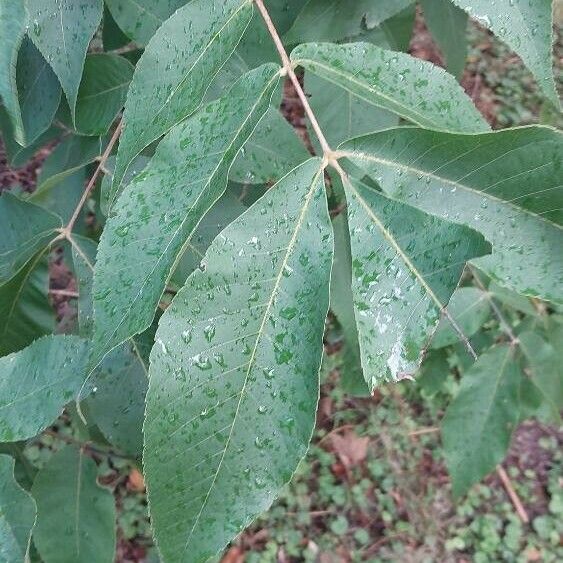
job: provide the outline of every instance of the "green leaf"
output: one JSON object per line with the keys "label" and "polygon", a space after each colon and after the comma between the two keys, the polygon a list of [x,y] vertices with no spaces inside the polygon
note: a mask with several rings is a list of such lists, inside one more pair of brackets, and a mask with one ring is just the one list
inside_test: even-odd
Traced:
{"label": "green leaf", "polygon": [[[469,338],[477,332],[489,318],[491,311],[489,301],[492,298],[486,293],[478,288],[472,287],[464,287],[455,291],[447,308],[450,317],[454,319],[457,325],[465,336]],[[442,318],[432,339],[432,343],[431,348],[436,349],[441,348],[455,344],[459,341],[459,336],[453,328],[450,321],[446,318]]]}
{"label": "green leaf", "polygon": [[314,425],[319,388],[318,380],[332,257],[332,238],[324,191],[322,160],[313,158],[291,172],[218,236],[207,252],[203,267],[192,275],[161,318],[152,353],[145,425],[145,468],[152,519],[158,543],[165,560],[202,562],[216,553],[246,525],[270,505],[281,487],[288,482],[306,451]]}
{"label": "green leaf", "polygon": [[116,514],[113,496],[109,491],[98,486],[96,482],[97,467],[94,461],[85,455],[84,451],[74,446],[66,446],[53,455],[37,476],[32,489],[32,494],[37,504],[37,521],[33,536],[34,543],[44,563],[61,563],[66,562],[113,563],[115,554],[115,525]]}
{"label": "green leaf", "polygon": [[424,360],[420,370],[420,374],[417,378],[417,383],[424,392],[430,396],[434,396],[439,392],[444,389],[450,370],[447,353],[444,349],[432,350]]}
{"label": "green leaf", "polygon": [[294,44],[312,41],[335,41],[357,35],[365,28],[372,29],[391,17],[397,14],[413,3],[413,0],[396,0],[392,2],[379,2],[371,0],[357,0],[351,3],[347,0],[309,0],[300,13],[289,31],[285,34],[284,41],[288,44]]}
{"label": "green leaf", "polygon": [[94,385],[95,390],[88,398],[88,411],[93,420],[109,442],[117,447],[123,452],[136,457],[141,457],[143,440],[142,435],[142,428],[145,404],[145,397],[148,385],[148,362],[145,366],[132,341],[121,346],[112,352],[105,358],[96,374]]}
{"label": "green leaf", "polygon": [[271,64],[259,68],[242,78],[225,97],[204,107],[200,112],[172,129],[159,146],[150,164],[125,189],[113,210],[115,214],[108,221],[100,242],[94,282],[94,305],[95,313],[94,354],[98,361],[111,349],[149,326],[173,267],[192,237],[198,223],[226,189],[228,171],[237,153],[269,106],[269,102],[279,80],[279,67]]}
{"label": "green leaf", "polygon": [[[305,85],[309,98],[309,102],[325,136],[331,146],[337,146],[342,142],[357,136],[398,125],[399,119],[390,112],[374,106],[355,96],[348,90],[344,89],[333,83],[318,77],[313,74],[306,74]],[[317,145],[316,135],[311,135],[313,144]]]}
{"label": "green leaf", "polygon": [[85,378],[84,366],[87,348],[87,342],[75,336],[55,335],[39,339],[22,351],[0,358],[0,441],[15,441],[33,437],[50,424],[61,412],[65,404],[69,402],[81,386]]}
{"label": "green leaf", "polygon": [[36,517],[36,506],[32,497],[18,485],[14,477],[14,459],[7,455],[0,455],[0,558],[7,563],[25,561],[30,543],[31,533]]}
{"label": "green leaf", "polygon": [[86,135],[104,135],[125,103],[128,88],[134,72],[134,66],[126,59],[117,55],[105,54],[93,54],[86,57],[84,71],[77,98],[75,123],[78,133]]}
{"label": "green leaf", "polygon": [[239,153],[229,172],[229,178],[234,182],[255,184],[270,183],[275,183],[292,169],[310,157],[303,143],[296,134],[295,130],[276,109],[270,107],[247,142]]}
{"label": "green leaf", "polygon": [[428,62],[417,59],[407,54],[386,50],[368,43],[355,43],[344,45],[325,43],[299,45],[291,54],[292,61],[314,74],[335,84],[370,104],[390,111],[421,126],[447,131],[480,132],[489,130],[489,126],[455,79],[443,70]]}
{"label": "green leaf", "polygon": [[79,294],[78,303],[78,320],[80,329],[79,334],[84,337],[91,337],[94,328],[93,307],[93,295],[92,297],[94,267],[97,249],[97,245],[93,240],[72,234],[72,256],[77,286]]}
{"label": "green leaf", "polygon": [[493,255],[471,261],[498,282],[521,293],[563,303],[563,253],[556,251],[563,246],[563,189],[560,184],[563,147],[563,135],[552,128],[533,126],[477,135],[453,135],[411,128],[403,128],[377,133],[346,143],[344,154],[376,180],[387,193],[427,212],[474,228],[483,233],[493,246]]}
{"label": "green leaf", "polygon": [[[211,81],[227,60],[237,45],[252,16],[253,6],[251,0],[194,0],[179,10],[161,26],[150,42],[137,65],[127,98],[124,115],[124,128],[120,142],[112,191],[116,192],[131,162],[144,148],[167,132],[175,125],[193,113],[199,106]],[[115,201],[112,193],[110,205]]]}
{"label": "green leaf", "polygon": [[541,403],[538,410],[540,417],[556,424],[560,423],[561,419],[560,413],[563,409],[563,379],[561,373],[561,360],[556,348],[550,343],[545,341],[538,333],[527,331],[518,336],[520,348],[527,362],[525,373],[541,397]]}
{"label": "green leaf", "polygon": [[36,193],[48,190],[69,176],[92,162],[102,153],[103,147],[103,140],[99,137],[85,137],[77,135],[71,135],[60,143],[44,162],[37,180],[37,188]]}
{"label": "green leaf", "polygon": [[424,15],[424,19],[434,39],[440,48],[443,55],[449,72],[459,79],[463,73],[467,56],[467,41],[466,37],[467,25],[467,15],[464,11],[452,4],[450,0],[420,0]]}
{"label": "green leaf", "polygon": [[176,10],[191,0],[105,0],[107,6],[117,24],[126,35],[140,45],[147,45],[151,38],[162,25]]}
{"label": "green leaf", "polygon": [[331,276],[330,297],[330,306],[341,327],[344,338],[343,360],[340,369],[340,384],[345,392],[358,396],[370,396],[370,391],[366,384],[361,363],[361,356],[354,310],[353,296],[351,288],[352,278],[352,259],[348,226],[346,215],[342,213],[333,220],[333,227],[335,247]]}
{"label": "green leaf", "polygon": [[36,205],[22,200],[6,191],[0,198],[0,223],[2,227],[2,235],[0,239],[0,284],[9,280],[40,250],[45,248],[56,235],[56,230],[62,226],[61,221],[57,216]]}
{"label": "green leaf", "polygon": [[49,277],[48,261],[41,250],[37,255],[30,260],[14,277],[0,287],[0,356],[21,350],[40,337],[55,332],[55,313],[48,299]]}
{"label": "green leaf", "polygon": [[519,419],[519,386],[522,375],[515,357],[515,350],[508,345],[498,345],[485,352],[463,376],[458,394],[448,408],[441,426],[443,442],[448,469],[452,478],[453,493],[456,497],[461,495],[495,468],[504,458],[508,449],[512,432]]}
{"label": "green leaf", "polygon": [[26,16],[23,0],[11,0],[7,2],[2,2],[0,9],[0,97],[12,124],[16,141],[21,145],[25,145],[25,137],[18,94],[16,78],[16,67],[19,49],[25,34]]}
{"label": "green leaf", "polygon": [[106,0],[104,10],[102,29],[102,40],[104,51],[110,51],[115,50],[125,46],[130,43],[130,38],[125,35],[116,22],[111,13],[108,7],[112,0]]}
{"label": "green leaf", "polygon": [[61,89],[56,76],[47,62],[29,39],[26,37],[23,42],[19,53],[17,67],[17,78],[19,97],[20,101],[25,144],[29,145],[48,129],[57,111],[61,96]]}
{"label": "green leaf", "polygon": [[371,390],[384,381],[397,381],[414,375],[420,364],[422,352],[428,344],[440,317],[459,281],[466,261],[489,252],[491,247],[480,234],[466,227],[445,221],[393,200],[356,180],[348,180],[343,184],[346,191],[352,255],[352,291],[365,379]]}
{"label": "green leaf", "polygon": [[495,34],[520,56],[527,67],[531,70],[544,94],[556,107],[560,107],[559,97],[556,91],[552,68],[552,43],[553,39],[552,30],[552,0],[497,0],[493,3],[489,0],[451,0],[457,5]]}
{"label": "green leaf", "polygon": [[58,78],[67,98],[74,122],[76,102],[86,54],[89,44],[101,21],[103,10],[103,0],[26,0],[26,6],[31,24],[29,31],[30,38],[51,66]]}

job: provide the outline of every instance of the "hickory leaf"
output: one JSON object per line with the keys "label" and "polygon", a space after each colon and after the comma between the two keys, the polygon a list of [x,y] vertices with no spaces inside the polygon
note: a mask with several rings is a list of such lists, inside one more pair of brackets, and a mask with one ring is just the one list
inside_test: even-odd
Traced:
{"label": "hickory leaf", "polygon": [[151,514],[159,547],[166,560],[203,562],[216,553],[246,525],[270,505],[281,487],[288,482],[306,451],[314,425],[325,316],[328,308],[328,291],[332,253],[332,236],[324,192],[323,171],[320,159],[312,159],[292,171],[217,237],[205,255],[201,269],[193,273],[161,319],[152,352],[145,424],[145,466]]}
{"label": "hickory leaf", "polygon": [[103,6],[102,0],[25,0],[30,22],[29,37],[51,66],[59,80],[68,102],[73,120],[75,115],[75,108],[87,50],[91,40],[102,18]]}
{"label": "hickory leaf", "polygon": [[501,284],[523,294],[540,297],[557,302],[563,302],[563,254],[557,250],[563,246],[563,188],[560,184],[563,150],[563,134],[548,127],[533,126],[476,135],[456,135],[411,128],[389,130],[356,139],[344,144],[342,153],[375,180],[389,195],[444,219],[467,225],[482,232],[493,247],[492,255],[471,261]]}
{"label": "hickory leaf", "polygon": [[94,460],[86,456],[84,450],[75,446],[67,446],[54,454],[37,475],[31,491],[37,505],[37,522],[33,535],[34,543],[44,563],[53,563],[87,561],[91,563],[112,563],[114,559],[116,533],[115,528],[115,503],[111,492],[100,487],[96,484],[97,468]]}
{"label": "hickory leaf", "polygon": [[51,423],[61,412],[65,404],[71,400],[85,380],[85,363],[87,347],[86,341],[74,336],[51,335],[38,340],[23,350],[0,358],[0,442],[7,442],[21,440],[35,436]]}
{"label": "hickory leaf", "polygon": [[481,132],[489,130],[489,126],[460,86],[450,74],[432,64],[415,58],[407,54],[386,50],[368,43],[354,43],[342,45],[327,43],[312,43],[299,45],[291,54],[292,61],[314,74],[335,84],[368,103],[392,112],[423,127],[456,132]]}
{"label": "hickory leaf", "polygon": [[560,107],[559,97],[556,91],[552,68],[552,26],[553,22],[552,13],[553,8],[551,0],[470,0],[450,0],[464,10],[472,17],[489,29],[517,53],[534,75],[544,95],[558,108]]}
{"label": "hickory leaf", "polygon": [[0,455],[0,560],[7,562],[25,561],[29,549],[31,533],[36,517],[36,505],[30,494],[23,490],[14,478],[14,459],[7,455]]}
{"label": "hickory leaf", "polygon": [[190,115],[198,108],[212,79],[225,63],[237,45],[252,16],[253,6],[251,0],[194,0],[180,9],[161,26],[149,43],[137,65],[129,91],[124,112],[124,128],[120,142],[113,182],[113,193],[109,199],[111,205],[130,163],[144,148],[167,132],[175,125]]}
{"label": "hickory leaf", "polygon": [[150,325],[162,294],[176,262],[188,244],[198,224],[209,209],[225,191],[229,169],[236,156],[269,106],[270,100],[279,80],[279,67],[269,63],[242,77],[226,96],[205,106],[194,116],[173,128],[159,146],[149,165],[125,188],[114,209],[114,214],[108,221],[100,242],[94,280],[94,308],[95,314],[94,355],[98,361],[110,350],[133,335],[141,332]]}
{"label": "hickory leaf", "polygon": [[480,234],[466,227],[445,221],[393,200],[356,180],[346,180],[344,184],[347,199],[352,258],[352,289],[365,380],[372,391],[381,381],[394,381],[413,376],[419,366],[423,351],[436,327],[441,314],[457,286],[466,261],[490,252],[490,246]]}

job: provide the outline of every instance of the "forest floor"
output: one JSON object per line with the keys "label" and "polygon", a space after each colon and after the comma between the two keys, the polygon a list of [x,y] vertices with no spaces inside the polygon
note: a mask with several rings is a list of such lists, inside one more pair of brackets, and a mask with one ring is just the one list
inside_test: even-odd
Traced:
{"label": "forest floor", "polygon": [[[448,376],[448,383],[436,394],[407,382],[385,389],[366,399],[347,398],[338,388],[338,379],[347,366],[341,364],[337,335],[323,363],[321,401],[312,447],[293,479],[274,506],[228,548],[222,563],[290,563],[304,561],[331,563],[364,561],[421,562],[539,562],[562,561],[563,473],[563,431],[534,422],[523,423],[515,434],[509,454],[504,464],[509,485],[496,472],[457,501],[452,498],[437,426],[456,387],[455,369]],[[513,53],[476,25],[470,29],[470,53],[462,85],[495,129],[544,121],[560,126],[541,110],[542,101],[532,77]],[[118,562],[158,561],[151,544],[143,477],[132,463],[120,457],[98,457],[100,482],[115,489],[118,508]],[[7,165],[0,142],[0,190],[18,185],[30,192],[34,188],[37,172],[51,148],[43,149],[22,168],[13,170]],[[419,19],[411,46],[413,55],[441,64],[442,57]],[[304,116],[290,88],[286,90],[283,110],[287,118],[306,136]],[[40,466],[56,446],[57,436],[51,436],[32,446],[26,452],[31,462]],[[60,262],[53,266],[51,283],[54,288],[72,289],[72,279]],[[529,522],[524,522],[509,495],[510,488],[519,497]],[[62,420],[52,430],[64,436],[73,432],[68,421]],[[68,299],[58,299],[55,304],[61,319],[68,315]],[[563,48],[560,40],[555,48],[560,68]]]}

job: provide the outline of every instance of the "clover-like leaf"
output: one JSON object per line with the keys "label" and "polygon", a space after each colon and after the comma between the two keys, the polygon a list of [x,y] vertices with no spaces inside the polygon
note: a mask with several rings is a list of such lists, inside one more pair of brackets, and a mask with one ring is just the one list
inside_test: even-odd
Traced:
{"label": "clover-like leaf", "polygon": [[342,152],[372,178],[389,194],[427,212],[455,222],[465,224],[483,233],[493,246],[493,255],[471,261],[501,284],[526,295],[541,297],[556,302],[563,302],[563,254],[559,250],[563,244],[563,187],[561,183],[563,148],[563,134],[549,127],[531,126],[477,135],[456,135],[411,128],[400,128],[362,137],[345,144]]}
{"label": "clover-like leaf", "polygon": [[217,552],[247,524],[270,505],[281,487],[288,482],[306,451],[314,425],[319,388],[318,374],[322,352],[322,339],[328,306],[330,270],[332,259],[332,237],[325,196],[321,159],[311,159],[290,173],[217,237],[205,255],[201,269],[194,272],[161,318],[151,359],[146,418],[144,463],[152,518],[159,546],[166,560],[202,562]]}

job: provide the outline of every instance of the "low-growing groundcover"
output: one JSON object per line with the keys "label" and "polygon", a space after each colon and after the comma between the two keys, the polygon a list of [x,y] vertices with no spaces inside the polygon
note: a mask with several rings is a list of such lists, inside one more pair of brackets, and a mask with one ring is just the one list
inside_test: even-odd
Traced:
{"label": "low-growing groundcover", "polygon": [[[467,552],[482,560],[558,560],[557,456],[553,452],[541,479],[551,500],[531,514],[520,499],[541,505],[535,492],[515,491],[511,481],[521,473],[500,468],[518,423],[526,419],[559,424],[563,387],[558,361],[562,339],[562,137],[555,127],[536,125],[494,131],[457,81],[464,69],[468,15],[513,49],[533,76],[545,118],[555,122],[560,108],[551,64],[553,7],[550,2],[456,0],[387,2],[297,1],[205,0],[160,2],[22,0],[0,4],[0,58],[3,142],[10,165],[19,166],[45,145],[50,147],[33,192],[14,188],[0,197],[0,439],[2,443],[1,556],[7,561],[113,561],[119,537],[118,558],[149,556],[167,561],[204,561],[215,556],[272,504],[291,480],[290,490],[270,513],[272,533],[246,532],[226,557],[254,551],[259,560],[408,559],[413,553],[441,561]],[[449,72],[406,53],[418,8],[437,42]],[[420,494],[436,495],[449,480],[457,505],[444,502],[448,537],[415,508]],[[471,518],[481,496],[502,492],[496,516]],[[301,519],[291,538],[276,538],[276,514]],[[470,487],[493,472],[504,484],[493,492]],[[410,427],[412,403],[430,419],[424,432]],[[420,491],[409,461],[433,476]],[[141,554],[123,554],[123,540],[136,536]],[[51,300],[75,300],[76,316],[63,304],[55,317]],[[305,117],[307,129],[297,128],[293,113]],[[319,398],[320,375],[330,380]],[[313,434],[315,446],[302,464]],[[557,450],[545,437],[543,450]],[[415,453],[405,458],[400,443]],[[318,482],[311,483],[312,462]]]}

